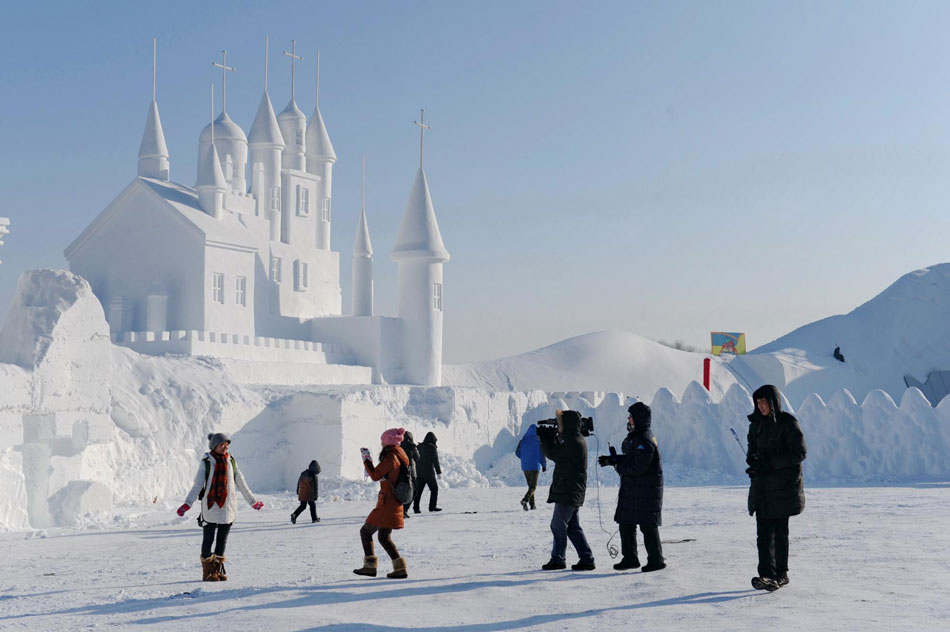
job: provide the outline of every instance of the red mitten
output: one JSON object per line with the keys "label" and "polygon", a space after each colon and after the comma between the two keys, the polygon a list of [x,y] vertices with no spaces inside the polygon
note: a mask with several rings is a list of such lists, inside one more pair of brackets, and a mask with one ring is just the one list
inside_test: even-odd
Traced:
{"label": "red mitten", "polygon": [[257,501],[253,506],[252,504],[252,508],[256,510],[261,510],[264,505],[265,504],[261,501]]}
{"label": "red mitten", "polygon": [[177,512],[176,512],[178,516],[183,517],[188,510],[190,509],[190,505],[186,503],[180,506],[177,510]]}

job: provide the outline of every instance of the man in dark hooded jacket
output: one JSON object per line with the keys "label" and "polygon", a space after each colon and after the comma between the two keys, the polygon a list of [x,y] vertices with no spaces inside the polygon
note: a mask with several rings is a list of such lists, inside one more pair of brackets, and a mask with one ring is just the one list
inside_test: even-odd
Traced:
{"label": "man in dark hooded jacket", "polygon": [[542,570],[558,570],[567,568],[565,560],[567,539],[569,538],[580,558],[577,564],[572,565],[572,570],[578,571],[595,570],[593,554],[579,523],[579,510],[585,500],[587,473],[587,444],[580,431],[580,413],[571,410],[563,411],[558,410],[557,415],[558,432],[556,436],[546,433],[540,436],[542,453],[555,464],[547,502],[555,505],[551,523],[553,544],[550,561],[542,566]]}
{"label": "man in dark hooded jacket", "polygon": [[317,516],[315,504],[318,497],[318,483],[317,476],[321,471],[319,464],[316,460],[312,460],[309,465],[307,470],[303,471],[298,479],[297,487],[298,499],[300,503],[298,507],[291,515],[291,521],[294,525],[298,517],[302,512],[308,505],[313,523],[319,522],[320,518]]}
{"label": "man in dark hooded jacket", "polygon": [[748,501],[748,512],[757,518],[758,575],[751,580],[754,588],[773,591],[788,583],[788,521],[790,516],[798,515],[804,510],[805,502],[803,487],[802,462],[806,457],[807,448],[801,428],[795,417],[782,410],[779,390],[774,385],[764,385],[753,393],[755,409],[748,417],[750,424],[748,435],[747,472],[751,480]]}
{"label": "man in dark hooded jacket", "polygon": [[437,512],[443,510],[437,506],[438,490],[437,476],[441,476],[441,468],[439,463],[437,447],[436,448],[437,439],[433,432],[427,432],[422,444],[417,445],[419,454],[416,464],[416,483],[413,502],[413,513],[420,513],[420,500],[425,487],[428,486],[430,490],[430,496],[428,508],[429,512]]}
{"label": "man in dark hooded jacket", "polygon": [[600,466],[613,465],[621,478],[617,508],[613,519],[618,523],[621,540],[622,560],[613,566],[615,570],[626,570],[640,567],[637,551],[636,532],[638,524],[644,537],[644,544],[648,557],[647,564],[642,568],[642,572],[656,571],[666,567],[662,552],[658,528],[661,524],[663,489],[663,471],[657,442],[651,430],[652,412],[646,404],[638,402],[629,407],[627,421],[628,434],[622,444],[622,454],[599,457]]}

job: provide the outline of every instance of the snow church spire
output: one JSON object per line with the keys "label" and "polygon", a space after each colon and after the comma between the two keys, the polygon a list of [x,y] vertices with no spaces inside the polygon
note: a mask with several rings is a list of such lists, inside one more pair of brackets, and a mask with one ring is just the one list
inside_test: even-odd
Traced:
{"label": "snow church spire", "polygon": [[366,216],[365,201],[365,179],[366,172],[364,155],[362,159],[362,206],[360,219],[356,235],[353,252],[352,283],[353,296],[352,312],[353,316],[373,316],[373,253]]}
{"label": "snow church spire", "polygon": [[443,244],[422,163],[422,133],[431,128],[424,124],[424,111],[416,125],[420,126],[420,164],[399,229],[397,240],[392,252],[392,259],[397,262],[399,270],[399,317],[403,322],[405,336],[404,379],[407,383],[434,386],[441,386],[443,289],[442,266],[449,259],[449,254]]}
{"label": "snow church spire", "polygon": [[291,59],[291,99],[285,109],[277,118],[285,145],[282,156],[283,168],[306,171],[306,154],[305,143],[306,117],[295,102],[295,61],[302,61],[304,57],[296,55],[296,41],[292,40],[291,52],[284,50],[283,54]]}
{"label": "snow church spire", "polygon": [[211,216],[220,219],[224,208],[224,199],[227,189],[227,183],[221,165],[215,145],[214,134],[215,123],[214,118],[214,84],[211,83],[211,111],[210,138],[207,150],[199,159],[198,170],[198,177],[196,187],[201,208]]}
{"label": "snow church spire", "polygon": [[253,123],[249,135],[251,174],[251,193],[256,199],[256,214],[271,221],[270,239],[279,240],[280,218],[280,174],[282,166],[281,155],[285,145],[268,92],[268,59],[269,37],[265,37],[264,74],[264,91]]}
{"label": "snow church spire", "polygon": [[150,104],[145,127],[138,154],[138,176],[168,181],[170,174],[170,168],[169,155],[159,114],[156,98],[157,44],[157,38],[153,38],[152,100]]}

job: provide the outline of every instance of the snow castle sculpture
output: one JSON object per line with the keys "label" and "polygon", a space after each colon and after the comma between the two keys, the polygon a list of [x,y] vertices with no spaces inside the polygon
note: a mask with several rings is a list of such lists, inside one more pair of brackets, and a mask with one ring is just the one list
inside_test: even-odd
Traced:
{"label": "snow castle sculpture", "polygon": [[174,182],[156,97],[154,51],[152,97],[139,150],[137,176],[64,251],[72,271],[86,278],[104,307],[113,341],[147,354],[177,353],[284,362],[345,364],[370,367],[373,382],[440,385],[442,353],[442,264],[450,259],[441,239],[421,159],[392,255],[399,267],[399,316],[376,316],[373,305],[373,257],[364,202],[353,249],[353,314],[342,315],[339,253],[331,250],[332,171],[337,159],[319,107],[319,56],[316,75],[317,99],[309,122],[296,103],[294,85],[297,62],[302,61],[293,41],[288,56],[292,75],[290,103],[276,116],[267,88],[267,47],[265,43],[264,91],[248,135],[227,114],[227,76],[234,71],[223,51],[221,62],[212,64],[222,72],[221,111],[199,134],[197,178],[194,187]]}

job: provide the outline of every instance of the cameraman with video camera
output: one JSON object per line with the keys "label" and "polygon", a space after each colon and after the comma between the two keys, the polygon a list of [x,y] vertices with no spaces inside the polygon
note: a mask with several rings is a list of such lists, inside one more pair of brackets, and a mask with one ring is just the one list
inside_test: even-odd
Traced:
{"label": "cameraman with video camera", "polygon": [[638,402],[629,407],[627,422],[628,434],[621,446],[622,454],[617,454],[612,446],[610,456],[605,455],[598,458],[599,466],[613,466],[621,478],[621,482],[614,520],[618,523],[621,540],[622,560],[613,566],[614,570],[626,570],[640,567],[637,551],[636,532],[638,525],[643,535],[648,558],[647,564],[641,568],[642,572],[652,572],[666,567],[662,552],[658,528],[661,524],[661,516],[663,492],[663,472],[657,442],[651,431],[652,410],[645,404]]}
{"label": "cameraman with video camera", "polygon": [[555,466],[547,502],[555,505],[551,523],[553,545],[550,561],[542,566],[542,570],[561,570],[566,568],[565,557],[568,537],[579,555],[579,562],[571,567],[575,571],[595,570],[593,554],[579,523],[579,510],[584,502],[586,490],[587,446],[582,431],[582,421],[579,413],[571,410],[558,411],[556,417],[556,430],[549,425],[538,422],[538,434],[543,455],[554,462]]}

